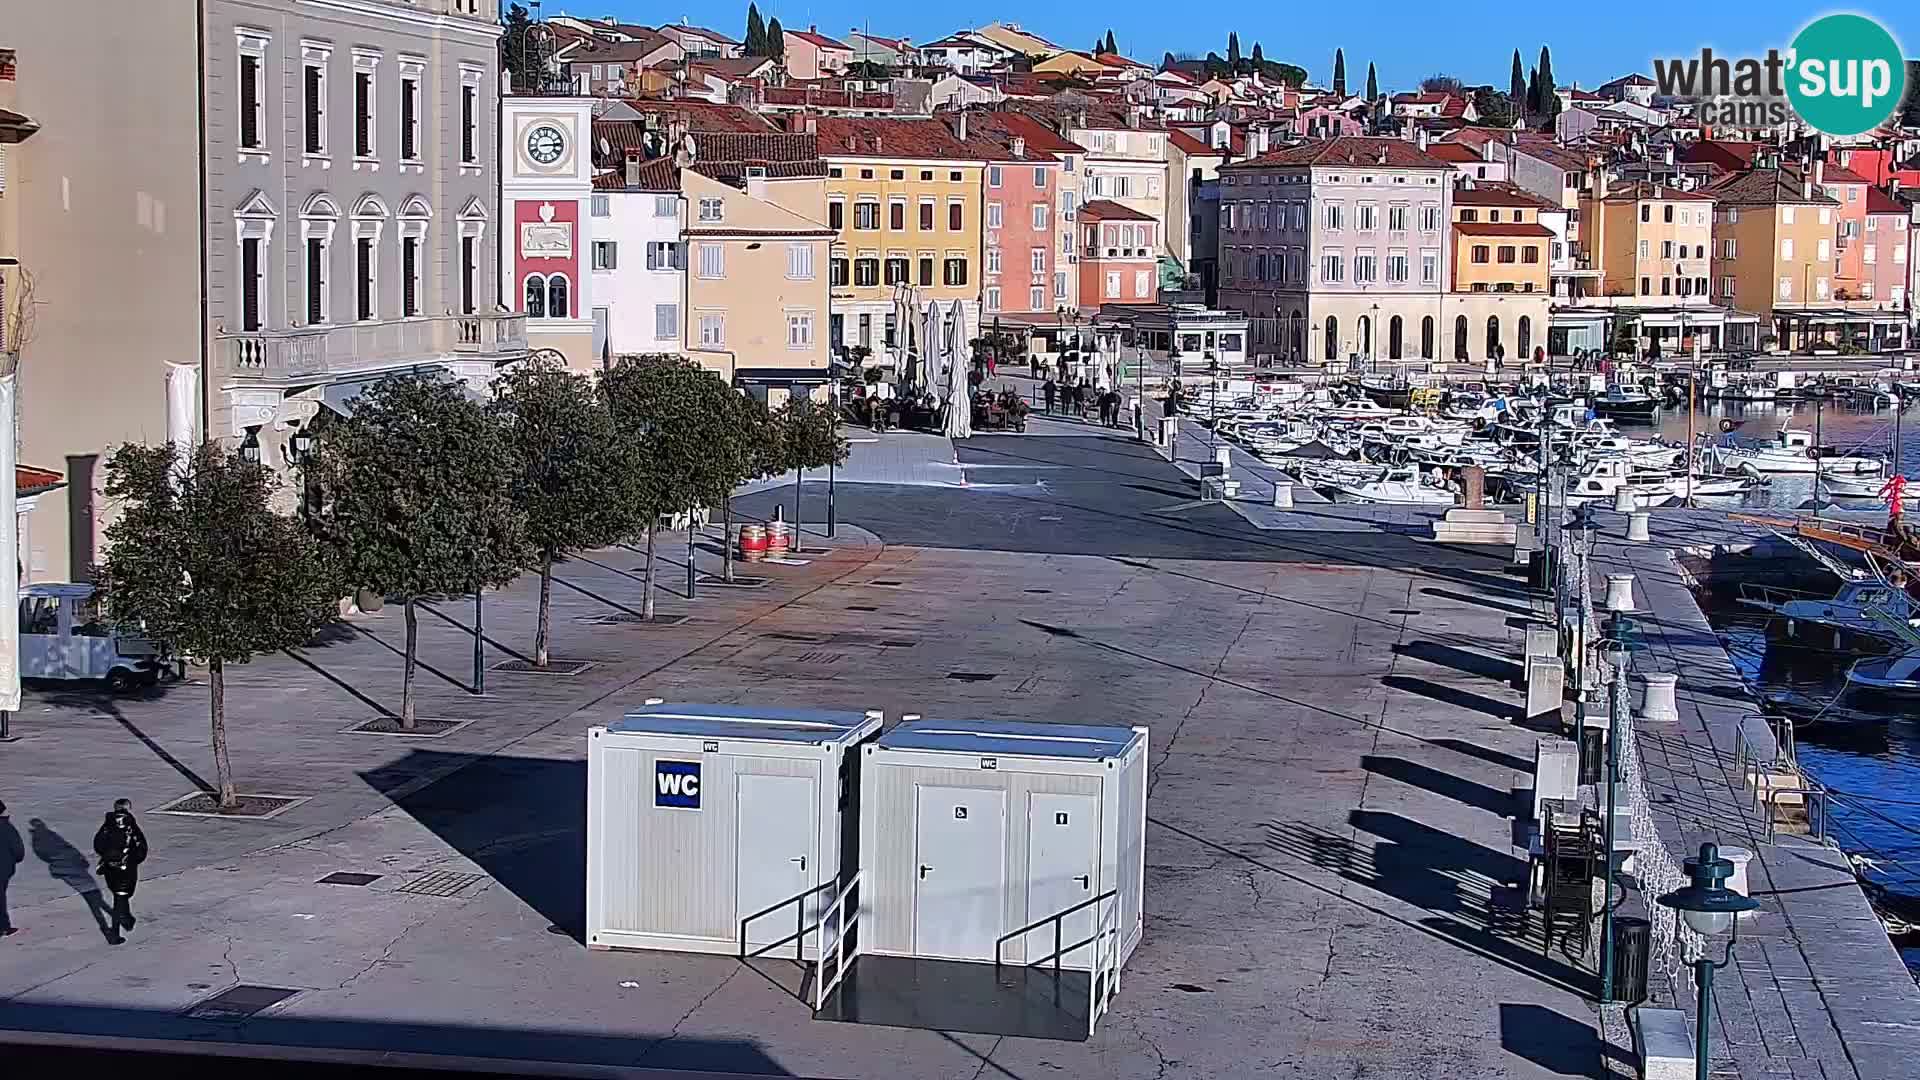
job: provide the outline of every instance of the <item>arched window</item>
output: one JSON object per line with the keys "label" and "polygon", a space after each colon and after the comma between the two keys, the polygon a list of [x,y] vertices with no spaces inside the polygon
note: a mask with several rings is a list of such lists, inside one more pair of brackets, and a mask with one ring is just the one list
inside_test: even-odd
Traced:
{"label": "arched window", "polygon": [[547,309],[549,318],[571,318],[569,303],[569,281],[565,274],[555,273],[549,277],[547,286],[548,296]]}
{"label": "arched window", "polygon": [[1357,325],[1358,335],[1357,351],[1370,357],[1373,351],[1371,339],[1372,321],[1369,316],[1363,315],[1358,317]]}
{"label": "arched window", "polygon": [[1521,360],[1527,360],[1531,353],[1531,327],[1530,316],[1521,316],[1518,321],[1517,328],[1517,351]]}
{"label": "arched window", "polygon": [[1468,320],[1466,316],[1462,315],[1456,317],[1454,337],[1454,360],[1465,360],[1469,359],[1468,350]]}
{"label": "arched window", "polygon": [[1395,314],[1390,320],[1388,350],[1390,359],[1398,360],[1402,358],[1403,344],[1403,321],[1401,316]]}
{"label": "arched window", "polygon": [[1425,316],[1422,321],[1421,344],[1421,358],[1430,360],[1435,358],[1435,319],[1431,316]]}
{"label": "arched window", "polygon": [[1490,358],[1498,354],[1500,346],[1500,326],[1498,316],[1489,316],[1487,321],[1486,338],[1486,356]]}
{"label": "arched window", "polygon": [[1330,361],[1338,359],[1338,325],[1336,317],[1329,315],[1326,320],[1324,333],[1325,339],[1325,359]]}
{"label": "arched window", "polygon": [[529,274],[525,281],[525,312],[531,318],[546,318],[547,279],[541,274]]}

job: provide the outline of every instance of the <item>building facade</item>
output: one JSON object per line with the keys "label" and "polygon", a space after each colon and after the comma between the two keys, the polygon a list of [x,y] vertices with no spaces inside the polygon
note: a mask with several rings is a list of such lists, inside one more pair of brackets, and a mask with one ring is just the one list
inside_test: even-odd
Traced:
{"label": "building facade", "polygon": [[1301,361],[1438,358],[1450,273],[1444,251],[1452,208],[1452,166],[1399,139],[1354,137],[1324,140],[1272,152],[1220,168],[1220,306],[1271,322],[1276,329],[1259,351]]}
{"label": "building facade", "polygon": [[[687,227],[687,355],[732,383],[766,392],[824,380],[828,364],[829,248],[835,233],[816,217],[806,216],[773,200],[765,178],[750,178],[737,186],[686,168],[679,175],[689,217]],[[817,203],[824,203],[822,184],[817,178],[809,182]]]}
{"label": "building facade", "polygon": [[[20,54],[19,102],[44,131],[19,147],[19,257],[39,296],[36,336],[22,362],[21,460],[65,465],[69,487],[42,497],[24,567],[35,578],[85,577],[112,511],[101,499],[101,457],[116,443],[212,438],[260,446],[262,461],[286,469],[290,435],[330,410],[344,411],[366,383],[390,371],[433,368],[477,384],[526,352],[522,322],[498,305],[495,140],[498,76],[496,12],[474,0],[301,3],[294,0],[207,0],[202,33],[170,7],[83,0],[54,10],[26,6],[9,14],[5,31]],[[106,47],[142,56],[141,92],[125,94],[71,59]]]}
{"label": "building facade", "polygon": [[589,212],[591,294],[606,310],[604,321],[597,319],[593,354],[604,362],[621,355],[680,352],[683,348],[687,254],[684,231],[686,215],[679,174],[671,159],[642,160],[638,150],[630,151],[622,169],[595,177]]}
{"label": "building facade", "polygon": [[1081,236],[1079,272],[1079,309],[1095,312],[1105,305],[1152,304],[1157,300],[1158,253],[1162,238],[1157,235],[1162,225],[1145,213],[1110,200],[1093,200],[1080,207],[1078,225]]}
{"label": "building facade", "polygon": [[526,340],[531,348],[557,351],[571,369],[597,370],[603,359],[594,349],[595,338],[604,341],[609,312],[593,294],[588,234],[592,191],[591,98],[513,96],[503,101],[499,137],[502,218],[509,237],[499,248],[500,272],[510,306],[524,317]]}
{"label": "building facade", "polygon": [[1554,231],[1541,221],[1542,213],[1559,213],[1558,208],[1514,186],[1463,181],[1453,193],[1450,256],[1451,287],[1444,310],[1445,356],[1452,360],[1531,360],[1545,353],[1551,301],[1550,280]]}

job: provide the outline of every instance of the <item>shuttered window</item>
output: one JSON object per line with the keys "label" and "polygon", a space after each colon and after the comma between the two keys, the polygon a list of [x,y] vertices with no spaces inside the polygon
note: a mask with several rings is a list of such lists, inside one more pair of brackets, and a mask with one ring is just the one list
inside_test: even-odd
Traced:
{"label": "shuttered window", "polygon": [[245,238],[241,244],[242,330],[250,332],[261,330],[262,323],[261,301],[263,292],[261,278],[262,269],[261,240],[257,238]]}

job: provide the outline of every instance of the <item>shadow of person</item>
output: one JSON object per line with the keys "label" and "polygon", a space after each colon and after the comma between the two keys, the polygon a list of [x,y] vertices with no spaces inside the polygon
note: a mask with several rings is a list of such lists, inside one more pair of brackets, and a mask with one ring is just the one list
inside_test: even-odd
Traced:
{"label": "shadow of person", "polygon": [[89,910],[105,939],[112,942],[117,936],[110,918],[110,906],[103,897],[100,885],[94,879],[87,857],[48,826],[43,819],[34,818],[29,821],[30,846],[33,852],[48,868],[50,875],[74,890],[87,903]]}

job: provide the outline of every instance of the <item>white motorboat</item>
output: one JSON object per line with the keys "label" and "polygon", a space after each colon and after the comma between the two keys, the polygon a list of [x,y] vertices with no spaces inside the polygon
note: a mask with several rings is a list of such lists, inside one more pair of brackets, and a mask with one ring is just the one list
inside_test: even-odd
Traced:
{"label": "white motorboat", "polygon": [[1781,428],[1771,443],[1759,446],[1727,446],[1715,448],[1715,458],[1723,471],[1736,471],[1747,465],[1762,472],[1811,474],[1817,470],[1825,475],[1878,474],[1884,470],[1884,462],[1878,458],[1832,453],[1816,447],[1811,433],[1801,429]]}
{"label": "white motorboat", "polygon": [[1367,483],[1334,485],[1334,491],[1353,501],[1367,503],[1434,506],[1453,506],[1456,502],[1455,495],[1450,491],[1424,478],[1417,468],[1407,467],[1390,468],[1378,479]]}
{"label": "white motorboat", "polygon": [[1866,658],[1856,661],[1848,670],[1845,677],[1848,689],[1879,695],[1911,699],[1920,697],[1920,649],[1891,655]]}
{"label": "white motorboat", "polygon": [[1772,614],[1776,620],[1769,628],[1787,640],[1805,637],[1804,627],[1818,627],[1837,633],[1862,636],[1899,645],[1904,638],[1899,625],[1914,626],[1916,607],[1906,591],[1871,575],[1846,579],[1836,593],[1827,598],[1808,592],[1743,582],[1737,602]]}
{"label": "white motorboat", "polygon": [[[1819,480],[1825,494],[1840,498],[1878,499],[1883,500],[1887,498],[1886,488],[1887,482],[1878,475],[1836,475],[1823,472]],[[1902,502],[1906,504],[1920,503],[1920,485],[1909,483],[1902,492]]]}
{"label": "white motorboat", "polygon": [[1566,489],[1567,505],[1575,506],[1591,502],[1613,503],[1622,487],[1632,490],[1635,509],[1647,509],[1665,505],[1679,495],[1673,480],[1664,470],[1650,471],[1637,468],[1630,459],[1623,457],[1592,458],[1576,475],[1569,479]]}

